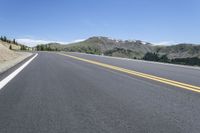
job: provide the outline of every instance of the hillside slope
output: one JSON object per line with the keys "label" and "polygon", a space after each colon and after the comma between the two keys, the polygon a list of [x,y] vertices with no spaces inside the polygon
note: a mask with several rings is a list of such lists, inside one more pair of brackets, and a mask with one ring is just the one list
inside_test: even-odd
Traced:
{"label": "hillside slope", "polygon": [[13,66],[17,64],[18,63],[31,55],[31,53],[23,52],[16,52],[11,50],[7,47],[6,47],[4,43],[3,45],[1,41],[0,44],[0,65],[1,63],[0,68],[0,73],[1,73]]}
{"label": "hillside slope", "polygon": [[9,50],[9,48],[4,45],[0,42],[0,61],[1,63],[5,61],[10,60],[19,56],[19,54],[13,51]]}
{"label": "hillside slope", "polygon": [[22,46],[11,43],[5,42],[0,40],[0,43],[6,47],[9,48],[11,46],[12,49],[15,50],[20,50],[22,48],[20,47]]}
{"label": "hillside slope", "polygon": [[200,58],[200,45],[186,44],[176,44],[178,45],[167,46],[158,48],[157,50],[159,54],[166,54],[170,59],[179,58],[189,58],[196,57]]}

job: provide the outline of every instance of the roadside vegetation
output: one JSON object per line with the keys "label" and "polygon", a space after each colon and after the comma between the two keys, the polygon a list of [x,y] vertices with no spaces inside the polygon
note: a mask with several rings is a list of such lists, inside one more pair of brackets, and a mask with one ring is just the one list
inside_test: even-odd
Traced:
{"label": "roadside vegetation", "polygon": [[36,48],[37,51],[59,51],[58,48],[51,48],[50,45],[37,45]]}
{"label": "roadside vegetation", "polygon": [[113,48],[115,49],[105,51],[103,54],[109,56],[113,56],[127,58],[138,59],[139,56],[141,59],[142,55],[138,52],[136,52],[134,51],[129,49],[119,48]]}
{"label": "roadside vegetation", "polygon": [[73,47],[65,48],[65,51],[72,52],[78,52],[90,54],[94,54],[99,55],[103,53],[99,50],[99,49],[95,47],[83,46],[82,47],[76,46],[71,46]]}

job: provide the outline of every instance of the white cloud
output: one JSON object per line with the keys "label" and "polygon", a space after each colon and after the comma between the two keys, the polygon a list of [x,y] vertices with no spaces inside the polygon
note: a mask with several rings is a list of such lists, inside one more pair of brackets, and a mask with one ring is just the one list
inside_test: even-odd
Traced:
{"label": "white cloud", "polygon": [[155,42],[151,44],[158,45],[162,45],[167,46],[171,45],[176,44],[175,42],[171,41],[165,41],[161,42]]}
{"label": "white cloud", "polygon": [[27,38],[23,39],[16,39],[17,42],[23,44],[30,46],[30,47],[35,46],[38,44],[45,44],[50,43],[50,41],[40,40],[26,39]]}
{"label": "white cloud", "polygon": [[84,39],[80,39],[68,42],[53,41],[43,40],[38,40],[26,38],[21,38],[23,39],[16,39],[17,42],[28,46],[33,47],[39,44],[43,44],[54,43],[67,44],[79,42],[86,40]]}
{"label": "white cloud", "polygon": [[68,42],[67,44],[71,43],[75,43],[87,40],[85,39],[78,39],[71,42]]}

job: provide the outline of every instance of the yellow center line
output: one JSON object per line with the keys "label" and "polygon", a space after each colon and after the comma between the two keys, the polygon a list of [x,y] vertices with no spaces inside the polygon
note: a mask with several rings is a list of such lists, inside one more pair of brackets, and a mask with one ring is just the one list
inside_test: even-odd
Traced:
{"label": "yellow center line", "polygon": [[198,86],[196,86],[180,82],[164,78],[152,75],[139,72],[136,71],[123,68],[111,65],[99,62],[86,59],[70,55],[61,53],[58,54],[62,55],[78,60],[83,61],[88,63],[97,65],[102,67],[107,68],[118,71],[132,75],[140,77],[147,79],[148,79],[159,82],[173,86],[181,88],[192,91],[200,93],[200,87]]}

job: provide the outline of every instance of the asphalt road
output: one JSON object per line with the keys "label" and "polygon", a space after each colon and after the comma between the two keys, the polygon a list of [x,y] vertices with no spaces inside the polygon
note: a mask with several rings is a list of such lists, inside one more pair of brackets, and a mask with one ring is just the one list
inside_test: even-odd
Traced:
{"label": "asphalt road", "polygon": [[[147,79],[112,70],[64,56],[53,53],[41,52],[35,59],[0,91],[0,133],[105,133],[186,133],[200,133],[200,93],[198,93]],[[197,69],[166,65],[137,61],[124,60],[87,55],[70,53],[72,55],[113,65],[170,79],[186,83],[193,85],[200,86],[200,69]]]}

